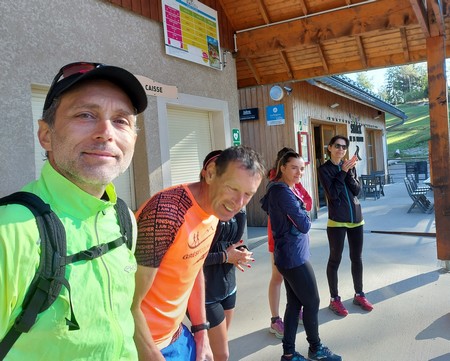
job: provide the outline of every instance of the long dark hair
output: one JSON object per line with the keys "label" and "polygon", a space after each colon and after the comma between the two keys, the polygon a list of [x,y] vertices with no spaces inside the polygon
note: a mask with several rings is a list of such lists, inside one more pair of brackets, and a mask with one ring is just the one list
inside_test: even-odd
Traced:
{"label": "long dark hair", "polygon": [[276,170],[276,174],[275,179],[278,179],[282,177],[281,167],[286,165],[292,157],[293,158],[301,158],[299,154],[294,151],[288,151],[279,159]]}
{"label": "long dark hair", "polygon": [[286,147],[285,147],[278,151],[276,159],[272,169],[269,170],[267,174],[267,176],[269,179],[273,176],[272,172],[276,172],[277,170],[278,164],[281,158],[288,152],[295,152],[292,148]]}

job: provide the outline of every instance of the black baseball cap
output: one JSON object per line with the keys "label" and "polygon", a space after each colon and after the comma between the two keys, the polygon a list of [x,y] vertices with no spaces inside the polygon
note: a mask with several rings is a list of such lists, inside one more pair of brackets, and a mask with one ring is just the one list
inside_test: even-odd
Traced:
{"label": "black baseball cap", "polygon": [[148,103],[147,96],[143,87],[137,78],[131,73],[123,68],[99,63],[81,62],[76,62],[63,66],[53,80],[45,100],[43,111],[44,112],[50,107],[54,99],[80,82],[89,79],[102,79],[110,81],[122,89],[129,97],[138,114],[143,112],[146,108]]}

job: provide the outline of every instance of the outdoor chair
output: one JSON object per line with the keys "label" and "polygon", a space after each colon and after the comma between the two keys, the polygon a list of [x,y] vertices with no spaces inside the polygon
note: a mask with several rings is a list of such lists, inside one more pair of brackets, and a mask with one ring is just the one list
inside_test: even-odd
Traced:
{"label": "outdoor chair", "polygon": [[413,188],[412,183],[408,175],[404,180],[406,188],[410,197],[413,201],[413,203],[407,212],[410,213],[416,206],[421,209],[425,213],[429,213],[433,212],[434,208],[434,204],[426,197],[426,193],[422,190],[418,190],[414,191]]}
{"label": "outdoor chair", "polygon": [[431,187],[427,185],[423,186],[419,186],[415,178],[415,176],[410,174],[411,175],[407,175],[411,184],[413,191],[422,192],[426,193],[425,194],[430,190],[431,190]]}
{"label": "outdoor chair", "polygon": [[384,192],[385,179],[385,175],[384,171],[374,171],[370,174],[373,176],[374,176],[379,185],[380,190],[380,194],[383,196],[385,195]]}
{"label": "outdoor chair", "polygon": [[376,177],[372,175],[361,175],[360,178],[361,183],[362,187],[362,193],[363,199],[366,199],[366,197],[373,197],[375,200],[380,198],[381,192],[380,188],[380,184]]}

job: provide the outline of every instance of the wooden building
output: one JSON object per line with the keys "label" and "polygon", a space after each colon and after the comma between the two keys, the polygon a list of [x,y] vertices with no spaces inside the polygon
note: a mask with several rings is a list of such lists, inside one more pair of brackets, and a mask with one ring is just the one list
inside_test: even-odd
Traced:
{"label": "wooden building", "polygon": [[[341,76],[334,76],[299,82],[283,83],[273,86],[263,86],[240,89],[241,127],[243,144],[251,146],[262,154],[268,168],[272,167],[278,151],[284,147],[290,147],[299,152],[305,160],[307,165],[302,183],[313,198],[312,217],[316,217],[320,207],[325,206],[326,202],[323,191],[318,180],[317,168],[327,160],[326,149],[330,139],[335,135],[340,134],[349,138],[351,143],[347,155],[353,155],[357,148],[362,159],[357,165],[357,174],[370,174],[374,171],[387,171],[387,163],[385,113],[390,113],[404,120],[406,116],[402,111],[385,102],[369,91],[359,86],[348,78]],[[247,208],[249,226],[266,226],[267,217],[260,207],[259,200],[265,194],[266,179]],[[253,119],[256,113],[258,119]]]}

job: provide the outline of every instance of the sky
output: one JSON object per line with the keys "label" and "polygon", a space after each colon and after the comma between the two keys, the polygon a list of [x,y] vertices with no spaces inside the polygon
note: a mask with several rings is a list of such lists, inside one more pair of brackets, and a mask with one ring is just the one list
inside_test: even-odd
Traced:
{"label": "sky", "polygon": [[[384,84],[386,69],[387,68],[382,68],[384,69],[380,69],[365,71],[365,72],[370,80],[371,79],[372,82],[374,86],[373,92],[378,93],[378,91]],[[355,81],[356,81],[357,75],[359,73],[353,73],[349,74],[345,74],[345,77],[346,76]]]}
{"label": "sky", "polygon": [[[378,93],[379,89],[384,85],[386,70],[389,68],[382,68],[384,69],[380,69],[365,71],[369,79],[373,82],[374,86],[373,92]],[[450,60],[448,59],[447,58],[446,62],[447,82],[450,87]],[[343,74],[346,76],[355,81],[358,73],[352,73],[350,74]]]}

